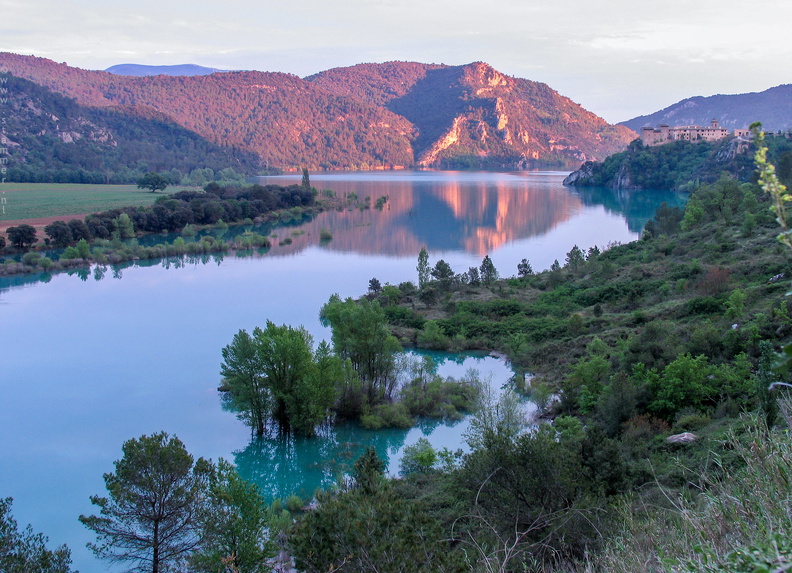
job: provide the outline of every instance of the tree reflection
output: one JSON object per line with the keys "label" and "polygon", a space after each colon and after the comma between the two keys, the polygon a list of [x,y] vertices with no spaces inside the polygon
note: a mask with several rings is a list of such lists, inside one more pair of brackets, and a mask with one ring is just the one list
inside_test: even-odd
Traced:
{"label": "tree reflection", "polygon": [[329,488],[350,471],[352,466],[368,445],[372,445],[383,460],[388,461],[402,449],[409,430],[389,429],[374,431],[366,430],[355,424],[347,423],[323,428],[316,437],[280,436],[274,430],[268,435],[261,438],[253,438],[245,448],[234,453],[235,463],[239,472],[244,478],[257,484],[269,498],[284,498],[293,493],[310,498],[317,488]]}

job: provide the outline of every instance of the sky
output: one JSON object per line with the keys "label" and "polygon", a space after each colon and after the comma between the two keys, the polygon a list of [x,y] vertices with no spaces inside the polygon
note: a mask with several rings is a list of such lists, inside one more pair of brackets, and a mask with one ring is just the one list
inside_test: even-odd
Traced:
{"label": "sky", "polygon": [[210,67],[292,73],[302,77],[333,67],[397,60],[458,65],[483,60],[504,74],[542,82],[612,123],[651,113],[687,97],[760,91],[792,81],[792,44],[789,40],[792,0],[271,0],[264,2],[233,0],[0,0],[0,51],[35,55],[87,69],[103,69],[121,63],[164,65],[191,63]]}

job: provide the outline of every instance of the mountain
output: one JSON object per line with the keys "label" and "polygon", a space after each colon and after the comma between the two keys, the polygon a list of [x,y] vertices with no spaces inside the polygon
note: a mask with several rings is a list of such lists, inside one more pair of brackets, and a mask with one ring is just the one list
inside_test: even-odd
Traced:
{"label": "mountain", "polygon": [[109,67],[104,71],[118,75],[140,77],[158,75],[181,76],[186,76],[207,75],[225,70],[209,68],[193,64],[170,65],[158,66],[135,64],[120,64]]}
{"label": "mountain", "polygon": [[94,108],[82,106],[73,100],[27,80],[7,75],[3,78],[4,98],[4,147],[7,151],[7,178],[12,181],[106,183],[131,183],[148,170],[165,171],[177,170],[182,176],[197,168],[210,168],[217,172],[230,166],[243,173],[256,173],[260,168],[259,158],[253,153],[217,145],[176,124],[169,118],[144,107],[110,107]]}
{"label": "mountain", "polygon": [[35,57],[0,52],[0,65],[12,73],[75,99],[81,105],[95,107],[131,106],[149,109],[219,145],[241,148],[258,154],[267,165],[288,168],[307,166],[315,169],[384,168],[403,166],[516,168],[579,165],[581,161],[602,158],[625,147],[636,135],[623,126],[613,126],[541,83],[505,76],[484,63],[454,66],[398,62],[338,68],[303,79],[290,74],[250,71],[217,73],[201,76],[121,76],[99,71],[87,71]]}
{"label": "mountain", "polygon": [[792,83],[769,88],[765,91],[733,95],[717,95],[706,97],[699,96],[686,99],[652,114],[638,117],[620,123],[638,133],[645,126],[655,127],[662,124],[675,125],[709,125],[713,118],[717,118],[721,126],[731,129],[746,128],[755,121],[761,121],[766,131],[785,131],[792,128]]}
{"label": "mountain", "polygon": [[323,72],[306,78],[330,91],[384,107],[410,121],[418,131],[413,146],[417,164],[422,166],[487,167],[515,167],[524,168],[550,164],[565,165],[594,158],[602,158],[625,147],[635,137],[634,133],[619,126],[613,126],[542,83],[506,76],[485,63],[478,62],[462,66],[446,66],[399,62],[365,64]]}

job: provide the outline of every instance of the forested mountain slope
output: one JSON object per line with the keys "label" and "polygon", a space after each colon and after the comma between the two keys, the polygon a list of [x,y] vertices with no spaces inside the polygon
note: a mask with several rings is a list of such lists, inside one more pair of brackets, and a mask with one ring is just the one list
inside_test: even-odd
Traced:
{"label": "forested mountain slope", "polygon": [[11,73],[75,99],[82,105],[98,107],[131,106],[148,108],[219,145],[237,147],[259,154],[266,166],[291,168],[306,166],[317,169],[382,168],[401,166],[524,168],[542,166],[570,166],[586,160],[601,158],[622,148],[636,135],[624,127],[613,126],[543,84],[505,76],[483,62],[453,67],[410,63],[369,64],[332,70],[304,79],[288,74],[250,71],[218,73],[201,76],[166,76],[133,77],[80,69],[41,58],[0,53],[0,64]]}

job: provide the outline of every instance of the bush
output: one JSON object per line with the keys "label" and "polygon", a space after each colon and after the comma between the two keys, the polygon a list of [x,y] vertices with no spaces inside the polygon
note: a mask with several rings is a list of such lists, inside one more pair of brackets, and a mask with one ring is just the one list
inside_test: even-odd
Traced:
{"label": "bush", "polygon": [[21,260],[24,265],[35,267],[37,265],[42,256],[40,253],[34,251],[32,252],[28,252],[23,255]]}
{"label": "bush", "polygon": [[362,426],[367,429],[374,430],[385,428],[399,428],[406,429],[414,426],[414,420],[409,416],[408,411],[404,404],[400,403],[394,403],[390,404],[382,404],[375,406],[370,414],[362,414],[360,421]]}
{"label": "bush", "polygon": [[408,475],[414,473],[426,473],[433,470],[438,460],[438,456],[437,452],[425,437],[421,437],[415,444],[405,447],[400,465],[400,475]]}
{"label": "bush", "polygon": [[291,494],[285,501],[285,506],[288,511],[292,513],[298,512],[302,510],[305,504],[303,500],[296,494]]}

